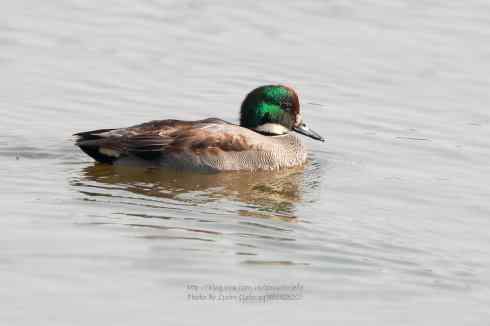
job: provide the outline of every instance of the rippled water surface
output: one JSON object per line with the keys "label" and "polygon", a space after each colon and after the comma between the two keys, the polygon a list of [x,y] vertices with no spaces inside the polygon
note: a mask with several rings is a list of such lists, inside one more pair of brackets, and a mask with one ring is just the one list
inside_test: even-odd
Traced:
{"label": "rippled water surface", "polygon": [[[240,325],[313,324],[432,325],[487,325],[490,319],[490,166],[490,4],[486,1],[268,1],[264,2],[129,0],[114,1],[76,0],[20,1],[0,3],[0,184],[2,213],[0,219],[0,323],[7,325],[130,325],[141,324],[160,325],[235,324]],[[127,126],[156,118],[198,119],[216,116],[236,123],[239,105],[245,94],[256,86],[271,83],[288,83],[298,91],[305,120],[328,140],[325,144],[304,139],[311,152],[307,166],[275,173],[229,173],[209,175],[114,167],[96,164],[73,146],[72,133],[85,130]],[[259,286],[297,286],[286,291],[294,300],[274,299],[267,302],[242,303],[229,296],[241,294],[231,286],[253,287],[252,295],[271,294]],[[210,292],[229,295],[218,301],[195,299]]]}

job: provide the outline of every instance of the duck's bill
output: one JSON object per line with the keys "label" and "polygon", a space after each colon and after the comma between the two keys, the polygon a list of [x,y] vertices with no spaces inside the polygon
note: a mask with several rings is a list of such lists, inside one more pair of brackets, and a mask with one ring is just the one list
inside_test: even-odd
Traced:
{"label": "duck's bill", "polygon": [[314,139],[317,140],[324,142],[325,140],[324,138],[317,133],[306,126],[307,125],[303,123],[298,126],[294,127],[293,126],[293,130],[299,133]]}

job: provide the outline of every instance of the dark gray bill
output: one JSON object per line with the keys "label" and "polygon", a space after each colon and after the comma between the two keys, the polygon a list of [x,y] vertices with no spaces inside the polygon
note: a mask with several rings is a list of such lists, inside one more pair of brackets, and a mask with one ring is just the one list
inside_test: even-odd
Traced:
{"label": "dark gray bill", "polygon": [[317,140],[324,142],[325,140],[324,138],[314,131],[310,129],[303,123],[296,127],[293,127],[293,130],[299,133]]}

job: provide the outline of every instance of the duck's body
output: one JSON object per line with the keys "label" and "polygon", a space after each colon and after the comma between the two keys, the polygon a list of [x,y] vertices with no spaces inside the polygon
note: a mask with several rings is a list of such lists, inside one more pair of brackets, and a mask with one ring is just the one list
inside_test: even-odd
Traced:
{"label": "duck's body", "polygon": [[[103,163],[157,166],[201,171],[272,170],[302,165],[306,160],[307,153],[300,140],[290,132],[291,128],[298,128],[311,137],[322,140],[320,136],[306,128],[300,119],[297,95],[290,89],[283,86],[265,86],[269,87],[280,87],[286,90],[285,100],[290,96],[297,100],[286,109],[293,115],[282,114],[277,120],[271,119],[271,112],[262,120],[243,122],[247,118],[244,111],[250,112],[246,100],[260,88],[252,91],[242,105],[241,126],[215,118],[194,121],[166,120],[153,121],[126,128],[97,130],[75,134],[78,138],[76,143],[83,151],[96,160]],[[256,112],[252,117],[257,119]]]}

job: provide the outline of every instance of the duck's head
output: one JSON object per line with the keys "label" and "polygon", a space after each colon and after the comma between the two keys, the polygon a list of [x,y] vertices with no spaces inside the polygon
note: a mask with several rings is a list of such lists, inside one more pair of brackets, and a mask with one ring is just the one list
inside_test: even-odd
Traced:
{"label": "duck's head", "polygon": [[278,135],[285,134],[292,130],[317,140],[324,141],[324,138],[314,131],[309,129],[303,121],[300,112],[300,106],[298,96],[292,88],[281,85],[267,85],[256,88],[247,95],[241,106],[240,119],[240,125],[264,134],[271,135]]}

